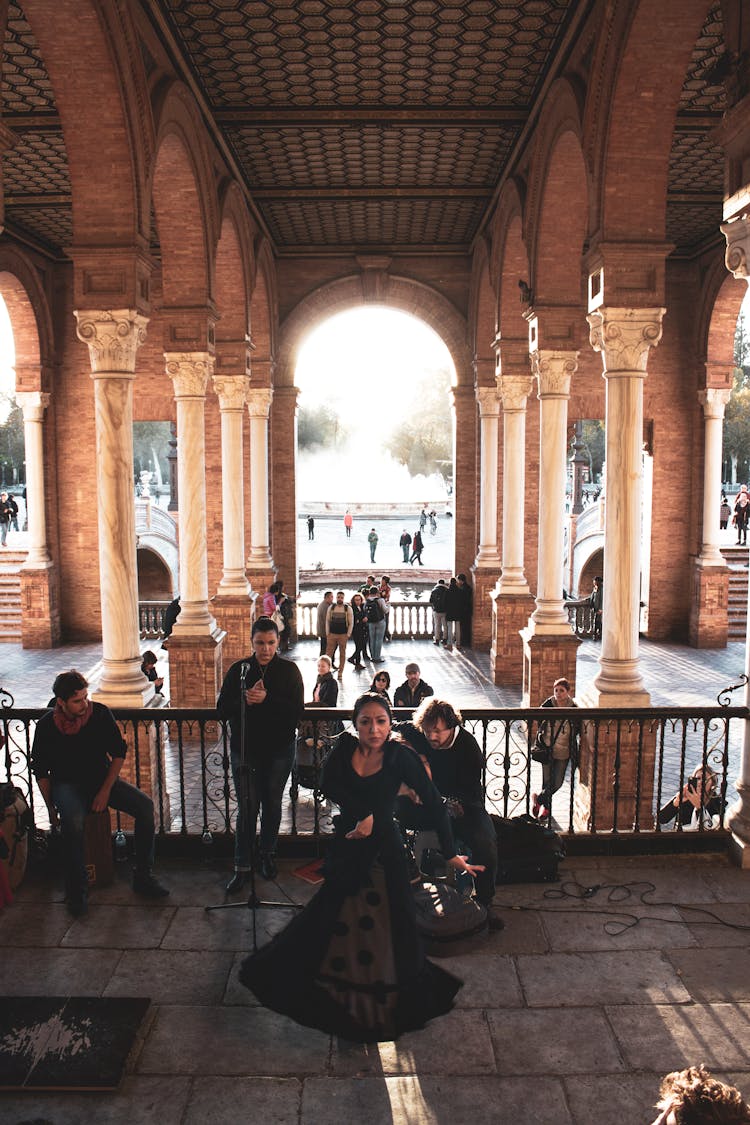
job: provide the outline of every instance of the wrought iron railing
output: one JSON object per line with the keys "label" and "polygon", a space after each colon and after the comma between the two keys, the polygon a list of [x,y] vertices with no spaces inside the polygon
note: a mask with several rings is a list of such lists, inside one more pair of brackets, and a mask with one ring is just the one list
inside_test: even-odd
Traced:
{"label": "wrought iron railing", "polygon": [[[577,710],[572,714],[585,732],[586,772],[568,771],[565,783],[551,800],[553,821],[561,830],[589,837],[673,831],[658,822],[658,809],[682,789],[696,766],[709,766],[716,775],[721,808],[713,827],[725,829],[727,806],[736,796],[731,779],[738,775],[743,720],[749,716],[746,708],[719,706],[699,709]],[[115,710],[129,746],[133,781],[153,793],[159,833],[210,840],[234,830],[235,800],[231,779],[228,728],[212,709]],[[550,719],[550,709],[465,709],[464,724],[476,739],[483,753],[483,776],[487,810],[505,817],[530,812],[535,794],[542,788],[542,767],[532,760],[531,751],[538,723]],[[285,800],[282,833],[292,837],[321,836],[330,830],[330,808],[318,789],[319,768],[331,736],[331,723],[349,722],[350,710],[308,709],[298,742],[298,759]],[[24,794],[37,827],[48,827],[46,809],[31,775],[31,749],[40,709],[15,709],[9,696],[0,693],[0,731],[5,739],[0,755],[0,781],[11,780]],[[583,785],[586,795],[584,820],[580,798]],[[704,834],[708,827],[701,821],[697,833]],[[678,834],[689,826],[676,824]]]}

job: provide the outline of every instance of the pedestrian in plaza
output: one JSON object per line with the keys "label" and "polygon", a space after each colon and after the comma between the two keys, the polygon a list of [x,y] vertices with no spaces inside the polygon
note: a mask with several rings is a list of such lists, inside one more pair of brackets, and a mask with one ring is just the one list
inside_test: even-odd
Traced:
{"label": "pedestrian in plaza", "polygon": [[473,592],[464,573],[460,573],[456,575],[459,599],[458,633],[456,639],[456,648],[470,648],[473,599]]}
{"label": "pedestrian in plaza", "polygon": [[314,518],[311,514],[307,519],[308,536],[308,540],[314,540],[314,532],[315,522]]}
{"label": "pedestrian in plaza", "polygon": [[447,644],[446,611],[448,588],[444,579],[440,578],[430,594],[429,602],[433,612],[433,641],[435,645]]}
{"label": "pedestrian in plaza", "polygon": [[168,639],[172,634],[174,626],[181,611],[180,596],[179,593],[169,604],[164,612],[163,625],[163,641],[162,648],[168,649]]}
{"label": "pedestrian in plaza", "polygon": [[381,597],[377,586],[372,585],[367,595],[367,611],[370,651],[372,662],[376,664],[384,662],[381,656],[382,647],[385,630],[385,603]]}
{"label": "pedestrian in plaza", "polygon": [[349,510],[347,508],[344,518],[345,533],[347,538],[350,538],[352,530],[353,520],[352,516]]}
{"label": "pedestrian in plaza", "polygon": [[3,490],[0,494],[0,546],[6,546],[7,536],[11,526],[14,522],[17,530],[17,517],[18,509],[14,499],[10,497],[7,491]]}
{"label": "pedestrian in plaza", "polygon": [[373,564],[375,561],[375,554],[378,542],[378,536],[374,526],[368,536],[368,542],[370,550],[370,559]]}
{"label": "pedestrian in plaza", "polygon": [[53,684],[54,708],[46,712],[37,723],[32,749],[31,768],[49,813],[51,827],[61,824],[65,876],[66,901],[69,912],[77,918],[88,911],[88,881],[84,858],[84,836],[86,815],[113,808],[134,818],[135,851],[134,892],[150,899],[167,897],[169,892],[152,874],[155,835],[154,806],[148,795],[119,777],[128,748],[108,707],[88,700],[88,682],[80,672],[72,669],[58,675]]}
{"label": "pedestrian in plaza", "polygon": [[[551,815],[551,798],[563,784],[569,761],[574,771],[578,764],[581,733],[580,722],[565,718],[540,722],[535,746],[547,749],[547,761],[542,763],[543,787],[539,794],[532,794],[532,816],[545,819]],[[566,709],[578,707],[570,694],[570,682],[562,676],[553,683],[553,694],[540,705],[544,708]]]}
{"label": "pedestrian in plaza", "polygon": [[734,524],[737,530],[738,539],[736,545],[747,545],[747,533],[748,521],[750,518],[750,497],[747,486],[743,483],[734,506]]}
{"label": "pedestrian in plaza", "polygon": [[225,677],[217,703],[218,717],[229,721],[231,768],[238,809],[235,833],[234,874],[226,886],[227,894],[242,890],[250,876],[257,821],[260,811],[260,871],[264,880],[274,879],[277,873],[276,854],[283,796],[294,759],[296,729],[304,710],[304,690],[302,677],[297,665],[279,656],[279,629],[269,617],[260,617],[254,622],[251,633],[252,653],[231,665]]}
{"label": "pedestrian in plaza", "polygon": [[334,595],[332,590],[327,590],[317,608],[316,631],[320,644],[320,655],[325,655],[327,651],[327,643],[326,624],[328,609],[333,603]]}
{"label": "pedestrian in plaza", "polygon": [[731,509],[726,497],[723,493],[720,508],[720,529],[723,530],[727,529],[729,521],[731,517]]}
{"label": "pedestrian in plaza", "polygon": [[592,623],[594,639],[601,639],[602,635],[602,618],[603,596],[603,580],[602,576],[596,576],[593,580],[592,590],[588,600],[592,610],[593,619]]}
{"label": "pedestrian in plaza", "polygon": [[416,558],[420,566],[423,566],[421,555],[423,551],[423,542],[420,530],[417,530],[414,535],[412,542],[412,553],[409,561],[412,566]]}
{"label": "pedestrian in plaza", "polygon": [[332,661],[326,654],[319,658],[317,665],[317,676],[312,701],[308,702],[305,706],[336,707],[339,689],[338,684],[332,673]]}
{"label": "pedestrian in plaza", "polygon": [[336,595],[336,602],[328,607],[326,618],[326,632],[327,644],[326,653],[333,663],[334,652],[338,649],[338,678],[343,679],[343,666],[346,660],[346,649],[348,640],[352,633],[354,620],[352,610],[345,602],[345,592],[340,590]]}
{"label": "pedestrian in plaza", "polygon": [[349,659],[357,671],[361,671],[364,667],[363,661],[368,658],[368,647],[369,633],[366,604],[363,595],[358,592],[353,595],[351,602],[351,608],[353,616],[353,622],[352,637],[355,647],[354,653]]}
{"label": "pedestrian in plaza", "polygon": [[399,540],[399,545],[402,550],[403,562],[406,563],[409,561],[409,556],[412,538],[409,532],[405,528]]}
{"label": "pedestrian in plaza", "polygon": [[390,579],[388,575],[382,575],[379,585],[379,592],[384,602],[386,615],[385,619],[386,627],[384,635],[384,641],[389,642],[392,640],[390,629],[390,601],[392,590],[390,583]]}
{"label": "pedestrian in plaza", "polygon": [[422,531],[425,529],[427,522],[427,513],[424,507],[421,511],[419,519],[419,530]]}
{"label": "pedestrian in plaza", "polygon": [[446,639],[445,646],[448,651],[453,650],[454,638],[457,643],[460,635],[460,618],[462,606],[462,599],[456,577],[451,577],[448,586],[445,603],[446,625]]}
{"label": "pedestrian in plaza", "polygon": [[434,690],[429,684],[421,679],[421,672],[418,664],[411,662],[406,665],[405,670],[406,680],[395,690],[394,701],[394,707],[417,708],[424,699],[434,695]]}
{"label": "pedestrian in plaza", "polygon": [[148,680],[154,683],[155,692],[161,694],[164,682],[163,677],[159,676],[156,670],[157,656],[152,650],[145,650],[142,654],[142,659],[141,670]]}

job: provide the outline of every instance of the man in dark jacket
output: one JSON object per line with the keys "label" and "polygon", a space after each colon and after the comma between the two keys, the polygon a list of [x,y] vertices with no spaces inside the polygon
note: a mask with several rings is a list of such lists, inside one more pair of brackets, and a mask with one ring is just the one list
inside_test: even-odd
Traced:
{"label": "man in dark jacket", "polygon": [[55,707],[44,714],[37,724],[32,750],[32,769],[49,813],[52,828],[60,819],[65,862],[66,902],[71,915],[78,916],[86,913],[88,906],[88,885],[84,857],[84,827],[87,813],[113,808],[135,818],[135,869],[133,879],[133,891],[150,898],[166,897],[169,893],[152,875],[155,830],[153,802],[145,793],[118,777],[128,749],[109,708],[88,700],[88,683],[80,672],[71,670],[58,675],[53,686]]}
{"label": "man in dark jacket", "polygon": [[235,834],[235,872],[226,889],[229,894],[239,890],[248,882],[257,818],[260,809],[260,850],[261,872],[264,879],[274,879],[277,873],[275,855],[281,816],[281,801],[293,765],[296,729],[304,708],[303,679],[296,664],[278,657],[279,630],[269,617],[259,617],[252,627],[252,655],[234,663],[226,674],[217,703],[218,714],[230,723],[230,750],[233,779],[238,806]]}
{"label": "man in dark jacket", "polygon": [[402,707],[415,708],[419,706],[423,699],[435,695],[432,687],[422,680],[419,666],[415,663],[408,663],[405,668],[406,680],[396,689],[394,697],[394,707]]}
{"label": "man in dark jacket", "polygon": [[447,645],[446,614],[448,595],[448,589],[445,580],[441,578],[431,592],[429,602],[433,611],[433,643]]}
{"label": "man in dark jacket", "polygon": [[[484,866],[485,870],[475,876],[476,899],[487,908],[490,928],[496,931],[503,928],[502,920],[492,910],[498,861],[496,833],[491,819],[485,808],[482,778],[483,754],[475,738],[463,728],[461,714],[448,701],[432,698],[422,702],[411,723],[396,723],[393,728],[418,753],[438,790],[446,799],[452,819],[454,836],[471,850],[472,862]],[[422,809],[405,796],[397,800],[396,814],[403,827],[423,829],[433,828]]]}
{"label": "man in dark jacket", "polygon": [[18,530],[17,523],[18,508],[16,502],[5,490],[0,493],[0,545],[5,546],[7,535],[13,523],[15,523],[15,529]]}

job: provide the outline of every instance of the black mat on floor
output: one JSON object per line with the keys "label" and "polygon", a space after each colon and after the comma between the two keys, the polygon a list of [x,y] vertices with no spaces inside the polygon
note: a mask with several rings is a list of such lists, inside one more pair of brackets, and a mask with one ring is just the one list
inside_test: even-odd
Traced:
{"label": "black mat on floor", "polygon": [[33,1090],[66,1089],[105,1090],[118,1088],[125,1065],[150,1002],[149,998],[21,997],[0,997],[0,1090]]}

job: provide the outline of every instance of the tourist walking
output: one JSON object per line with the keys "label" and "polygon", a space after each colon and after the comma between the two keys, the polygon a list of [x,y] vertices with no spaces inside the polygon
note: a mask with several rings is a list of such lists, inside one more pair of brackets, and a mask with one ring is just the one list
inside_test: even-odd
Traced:
{"label": "tourist walking", "polygon": [[406,563],[409,561],[409,556],[412,538],[408,531],[404,529],[399,540],[399,545],[402,550],[403,562]]}
{"label": "tourist walking", "polygon": [[345,533],[347,538],[351,538],[353,519],[351,514],[348,509],[345,514],[344,519]]}
{"label": "tourist walking", "polygon": [[370,550],[370,560],[373,564],[375,561],[375,555],[378,542],[378,536],[374,526],[368,536],[368,542]]}
{"label": "tourist walking", "polygon": [[423,566],[421,557],[423,549],[423,543],[421,533],[418,529],[414,535],[412,543],[412,553],[409,561],[412,566],[416,558],[420,566]]}

